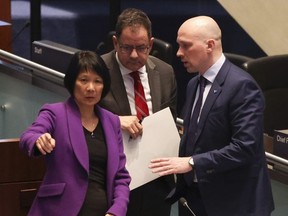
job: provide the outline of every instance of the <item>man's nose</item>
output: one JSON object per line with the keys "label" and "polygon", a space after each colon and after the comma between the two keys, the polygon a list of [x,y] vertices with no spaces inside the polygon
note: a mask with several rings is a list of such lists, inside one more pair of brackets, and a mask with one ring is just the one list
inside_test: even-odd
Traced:
{"label": "man's nose", "polygon": [[138,57],[138,54],[136,49],[135,46],[132,50],[131,54],[129,55],[132,57]]}

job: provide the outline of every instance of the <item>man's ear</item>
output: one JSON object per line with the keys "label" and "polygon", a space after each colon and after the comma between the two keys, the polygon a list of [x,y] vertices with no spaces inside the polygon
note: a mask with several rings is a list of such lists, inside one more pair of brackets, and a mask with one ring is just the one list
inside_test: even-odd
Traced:
{"label": "man's ear", "polygon": [[215,40],[213,39],[208,39],[207,42],[207,50],[211,52],[214,48],[215,46]]}
{"label": "man's ear", "polygon": [[118,44],[118,41],[116,36],[114,35],[113,34],[112,39],[114,47],[114,49],[116,49]]}
{"label": "man's ear", "polygon": [[152,49],[154,41],[154,37],[151,37],[150,41],[149,42],[149,54]]}

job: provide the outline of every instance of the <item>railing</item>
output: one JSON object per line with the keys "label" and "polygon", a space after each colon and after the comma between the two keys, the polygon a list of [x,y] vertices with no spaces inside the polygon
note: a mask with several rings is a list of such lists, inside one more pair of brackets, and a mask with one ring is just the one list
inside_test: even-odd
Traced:
{"label": "railing", "polygon": [[29,125],[36,117],[40,108],[46,103],[52,103],[62,101],[69,97],[69,94],[63,83],[64,74],[63,74],[40,65],[26,59],[21,58],[6,51],[0,50],[0,92],[4,94],[0,98],[0,139],[18,137]]}
{"label": "railing", "polygon": [[55,70],[49,68],[31,61],[26,59],[10,53],[6,51],[0,49],[0,59],[5,60],[10,63],[13,63],[17,65],[22,66],[27,69],[29,69],[33,71],[33,75],[35,75],[42,78],[52,82],[57,83],[62,85],[64,74]]}

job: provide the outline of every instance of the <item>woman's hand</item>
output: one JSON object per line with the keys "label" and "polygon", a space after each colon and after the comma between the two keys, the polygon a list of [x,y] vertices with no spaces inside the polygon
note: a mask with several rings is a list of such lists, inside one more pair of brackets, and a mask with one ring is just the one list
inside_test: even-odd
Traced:
{"label": "woman's hand", "polygon": [[49,133],[46,133],[42,135],[36,140],[36,146],[40,152],[44,155],[48,154],[46,153],[51,153],[55,147],[56,142],[55,141],[51,136]]}

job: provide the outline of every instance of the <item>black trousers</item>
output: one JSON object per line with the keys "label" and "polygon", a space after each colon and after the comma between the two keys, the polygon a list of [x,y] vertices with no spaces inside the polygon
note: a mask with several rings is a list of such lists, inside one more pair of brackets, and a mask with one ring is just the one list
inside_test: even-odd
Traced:
{"label": "black trousers", "polygon": [[161,177],[142,186],[131,191],[130,196],[130,201],[128,207],[127,216],[170,216],[171,205],[165,202],[165,199],[168,194],[173,186],[170,181],[174,182],[173,176],[164,176],[166,177]]}
{"label": "black trousers", "polygon": [[[197,216],[208,216],[205,209],[197,183],[193,183],[190,187],[187,187],[187,189],[185,197],[190,208],[194,213]],[[185,207],[179,203],[178,204],[179,216],[192,216],[193,214],[189,211],[187,207]]]}

